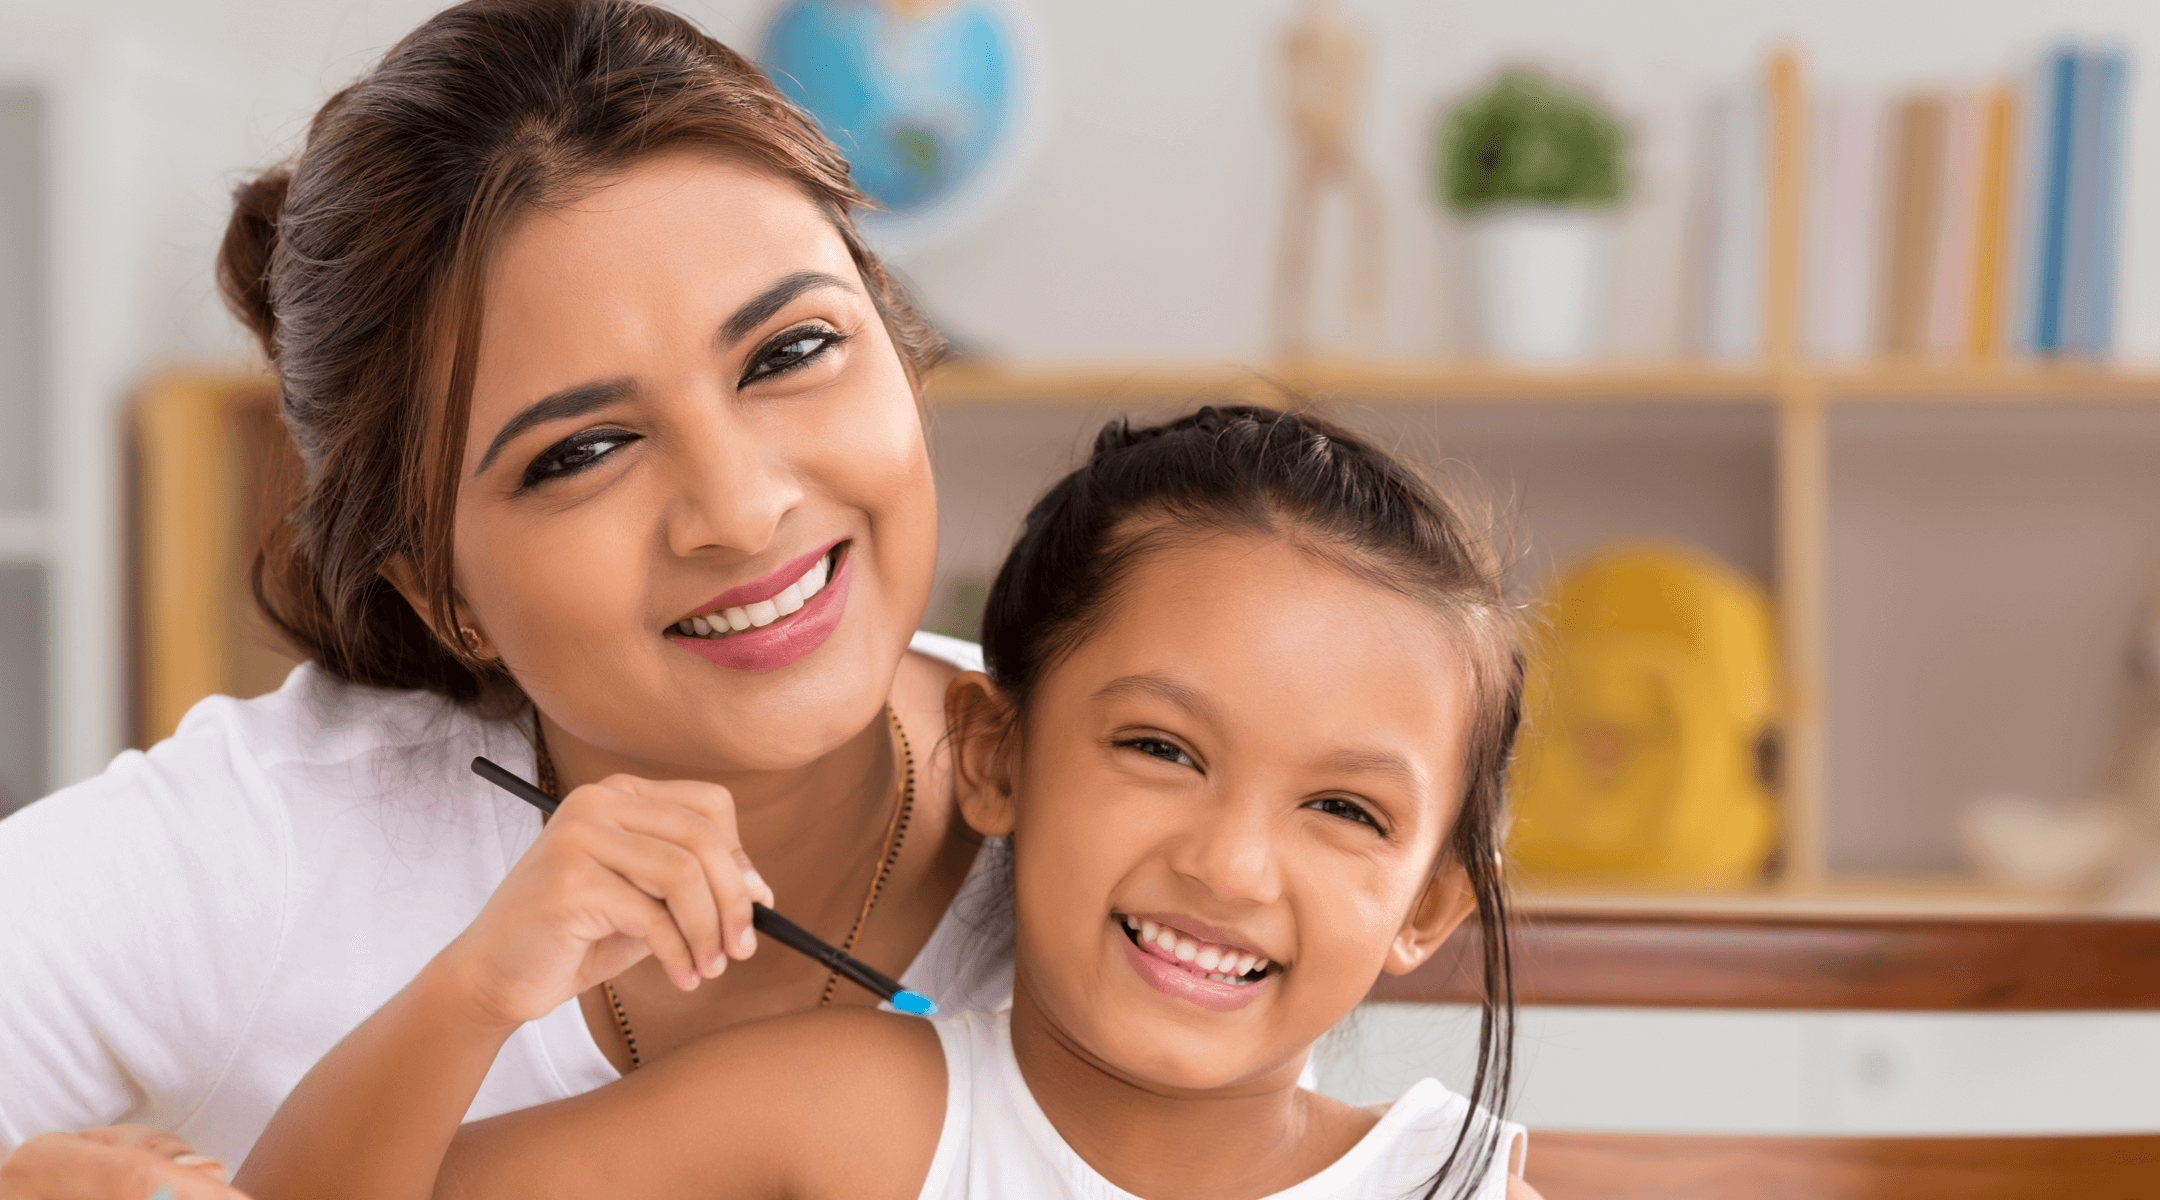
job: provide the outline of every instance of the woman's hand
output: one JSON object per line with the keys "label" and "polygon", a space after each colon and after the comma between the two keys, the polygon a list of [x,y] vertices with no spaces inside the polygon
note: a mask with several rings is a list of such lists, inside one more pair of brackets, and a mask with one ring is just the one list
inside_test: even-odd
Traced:
{"label": "woman's hand", "polygon": [[755,949],[751,904],[773,899],[740,845],[731,795],[722,786],[688,781],[656,782],[618,774],[572,791],[465,932],[447,947],[431,969],[448,970],[482,1022],[512,1026],[534,1020],[651,954],[657,957],[677,986],[687,990],[723,972],[728,958],[747,958]]}
{"label": "woman's hand", "polygon": [[161,1192],[172,1200],[247,1200],[244,1195],[225,1184],[222,1164],[197,1154],[185,1141],[166,1132],[125,1124],[77,1133],[48,1133],[29,1139],[0,1163],[0,1200],[146,1200]]}

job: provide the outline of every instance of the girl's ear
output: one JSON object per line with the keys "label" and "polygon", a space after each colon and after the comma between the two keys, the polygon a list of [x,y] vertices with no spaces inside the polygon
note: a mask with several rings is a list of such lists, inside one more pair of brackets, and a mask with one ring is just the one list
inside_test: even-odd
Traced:
{"label": "girl's ear", "polygon": [[1426,885],[1388,950],[1382,969],[1391,974],[1406,974],[1419,967],[1478,906],[1466,869],[1451,859]]}
{"label": "girl's ear", "polygon": [[998,687],[981,671],[963,671],[949,683],[946,695],[947,728],[953,749],[956,796],[963,817],[971,828],[985,837],[1009,835],[1014,829],[1016,815],[1006,740],[1011,718],[1010,707]]}

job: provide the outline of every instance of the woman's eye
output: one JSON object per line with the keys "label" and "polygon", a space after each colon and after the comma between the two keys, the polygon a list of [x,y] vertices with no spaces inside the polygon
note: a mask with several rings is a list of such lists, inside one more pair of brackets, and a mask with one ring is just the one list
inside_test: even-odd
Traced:
{"label": "woman's eye", "polygon": [[620,447],[638,439],[637,435],[619,430],[600,430],[580,434],[556,444],[534,459],[525,473],[520,487],[529,488],[553,479],[573,475],[597,463]]}
{"label": "woman's eye", "polygon": [[1185,751],[1174,743],[1158,738],[1139,737],[1122,740],[1117,745],[1136,750],[1147,755],[1176,765],[1191,766],[1195,765]]}
{"label": "woman's eye", "polygon": [[782,333],[754,356],[739,386],[784,373],[809,363],[847,339],[836,331],[818,327],[807,327]]}
{"label": "woman's eye", "polygon": [[1308,803],[1305,807],[1343,819],[1367,825],[1380,832],[1379,823],[1365,808],[1350,800],[1340,797],[1327,797]]}

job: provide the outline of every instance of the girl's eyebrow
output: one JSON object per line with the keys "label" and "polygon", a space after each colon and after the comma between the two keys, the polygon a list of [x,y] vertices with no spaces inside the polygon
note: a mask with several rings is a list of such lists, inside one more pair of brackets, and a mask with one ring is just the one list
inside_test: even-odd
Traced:
{"label": "girl's eyebrow", "polygon": [[615,403],[632,395],[637,388],[633,380],[616,379],[575,385],[557,391],[526,407],[510,419],[493,438],[474,471],[476,477],[485,472],[503,448],[518,436],[537,425],[582,416]]}
{"label": "girl's eyebrow", "polygon": [[1163,700],[1204,721],[1219,724],[1221,720],[1220,708],[1212,699],[1187,685],[1158,674],[1144,673],[1121,677],[1106,684],[1094,694],[1093,700],[1099,703],[1137,696],[1146,696]]}
{"label": "girl's eyebrow", "polygon": [[1321,760],[1320,765],[1329,771],[1350,774],[1376,774],[1391,778],[1407,789],[1417,791],[1422,785],[1422,777],[1403,756],[1381,750],[1345,748],[1331,753]]}

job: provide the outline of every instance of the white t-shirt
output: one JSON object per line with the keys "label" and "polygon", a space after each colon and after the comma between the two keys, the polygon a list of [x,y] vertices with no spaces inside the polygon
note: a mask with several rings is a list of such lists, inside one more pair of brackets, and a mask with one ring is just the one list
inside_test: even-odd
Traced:
{"label": "white t-shirt", "polygon": [[[1037,1200],[1141,1200],[1097,1173],[1061,1136],[1032,1096],[1011,1049],[1009,1008],[998,1012],[973,1012],[936,1020],[948,1070],[948,1096],[942,1132],[920,1195],[921,1200],[999,1200],[1012,1196]],[[1497,1147],[1472,1194],[1475,1200],[1504,1200],[1511,1162],[1519,1169],[1524,1129],[1520,1124],[1498,1121],[1429,1077],[1407,1090],[1351,1150],[1319,1172],[1266,1200],[1395,1200],[1419,1195],[1446,1160],[1466,1120],[1474,1124],[1466,1150],[1497,1129]],[[1460,1175],[1454,1170],[1439,1195],[1454,1196]]]}
{"label": "white t-shirt", "polygon": [[[62,790],[0,821],[0,1155],[37,1133],[132,1121],[172,1131],[231,1166],[241,1162],[285,1095],[331,1046],[392,996],[469,923],[541,828],[536,810],[471,774],[469,760],[482,754],[530,778],[535,762],[528,738],[509,721],[485,719],[431,694],[353,686],[303,664],[275,694],[244,701],[212,696],[190,710],[173,737],[146,752],[123,752],[102,775]],[[1011,988],[1011,926],[1000,922],[991,854],[980,854],[966,885],[902,980],[952,1011],[1005,1003]],[[469,1115],[476,1118],[571,1096],[616,1079],[574,1000],[514,1033],[489,1073]],[[981,668],[979,646],[919,633],[913,648],[968,670]]]}

